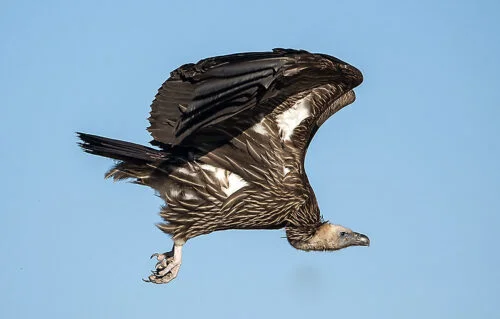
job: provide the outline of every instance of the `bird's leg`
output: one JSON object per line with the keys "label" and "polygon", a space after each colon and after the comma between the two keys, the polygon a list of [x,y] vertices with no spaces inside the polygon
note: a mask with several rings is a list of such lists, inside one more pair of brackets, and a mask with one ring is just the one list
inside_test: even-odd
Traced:
{"label": "bird's leg", "polygon": [[182,245],[174,244],[172,251],[161,254],[155,253],[150,257],[156,257],[158,261],[152,275],[149,276],[147,280],[143,281],[159,284],[167,283],[174,279],[177,275],[181,265],[182,257]]}

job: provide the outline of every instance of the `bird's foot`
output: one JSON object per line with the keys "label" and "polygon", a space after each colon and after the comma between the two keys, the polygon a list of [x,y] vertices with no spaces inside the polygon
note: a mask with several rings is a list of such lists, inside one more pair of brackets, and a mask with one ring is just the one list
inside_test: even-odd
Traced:
{"label": "bird's foot", "polygon": [[166,268],[168,264],[170,264],[173,260],[173,249],[172,251],[166,252],[162,254],[156,253],[155,253],[149,258],[151,259],[155,257],[158,261],[155,266],[155,271],[160,271]]}
{"label": "bird's foot", "polygon": [[162,284],[167,283],[174,279],[177,275],[181,266],[182,246],[174,246],[172,251],[161,254],[156,253],[151,256],[151,258],[155,257],[158,261],[156,264],[155,269],[152,273],[147,279],[142,279],[146,282],[150,282],[158,284]]}

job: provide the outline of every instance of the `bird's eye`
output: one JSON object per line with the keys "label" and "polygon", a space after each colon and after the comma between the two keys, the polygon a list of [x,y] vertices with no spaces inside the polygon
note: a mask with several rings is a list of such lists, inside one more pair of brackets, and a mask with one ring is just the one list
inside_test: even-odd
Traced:
{"label": "bird's eye", "polygon": [[346,232],[340,232],[340,236],[343,237],[346,235]]}

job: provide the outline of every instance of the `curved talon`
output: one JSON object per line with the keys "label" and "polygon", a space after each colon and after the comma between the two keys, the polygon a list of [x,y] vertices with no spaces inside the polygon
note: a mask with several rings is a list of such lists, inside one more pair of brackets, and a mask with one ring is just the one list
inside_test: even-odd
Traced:
{"label": "curved talon", "polygon": [[168,264],[168,261],[165,259],[158,261],[155,266],[156,269],[162,268],[161,269],[165,268]]}
{"label": "curved talon", "polygon": [[174,245],[173,250],[162,254],[158,253],[152,254],[150,258],[156,257],[158,261],[155,266],[155,270],[151,270],[151,275],[146,279],[141,279],[145,282],[148,282],[156,284],[164,284],[169,282],[177,277],[181,263],[182,249],[182,245]]}

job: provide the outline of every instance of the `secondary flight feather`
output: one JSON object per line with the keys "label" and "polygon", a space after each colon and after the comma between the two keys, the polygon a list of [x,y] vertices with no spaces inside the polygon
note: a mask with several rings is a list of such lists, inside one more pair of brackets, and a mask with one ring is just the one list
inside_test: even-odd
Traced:
{"label": "secondary flight feather", "polygon": [[195,64],[186,64],[173,71],[159,90],[151,106],[149,131],[154,139],[150,142],[155,148],[79,132],[82,147],[86,152],[114,159],[119,161],[105,176],[117,180],[132,179],[135,183],[151,187],[162,197],[166,204],[160,214],[164,222],[158,225],[159,229],[172,237],[174,243],[171,251],[161,254],[154,254],[158,261],[154,271],[146,281],[157,283],[168,283],[177,276],[182,260],[182,248],[187,240],[210,232],[231,229],[285,229],[289,243],[295,248],[303,250],[336,250],[352,246],[369,246],[368,237],[343,226],[325,222],[320,213],[317,202],[304,170],[304,159],[309,143],[320,126],[332,115],[355,100],[354,88],[362,82],[362,73],[349,64],[329,55],[311,53],[301,50],[275,49],[270,52],[241,53],[204,59]]}

